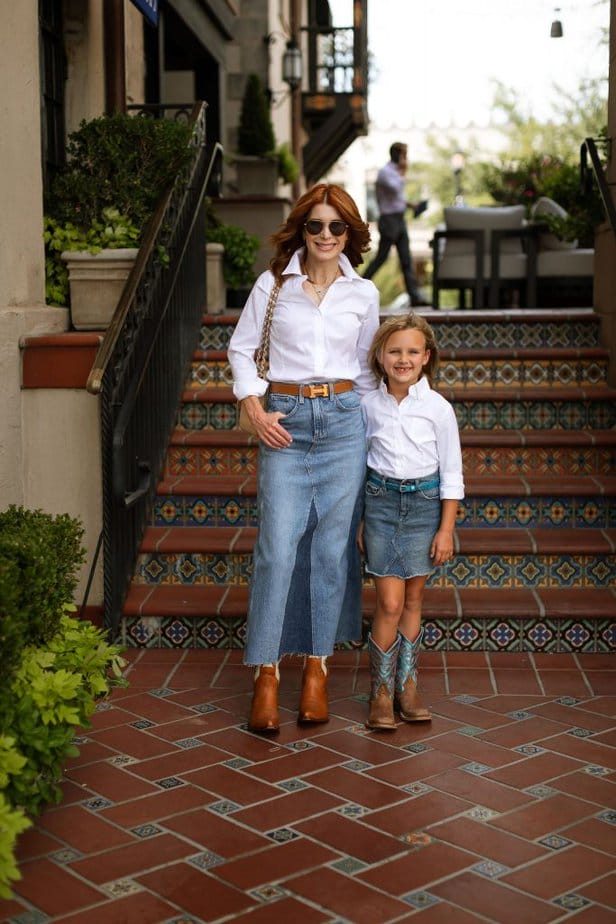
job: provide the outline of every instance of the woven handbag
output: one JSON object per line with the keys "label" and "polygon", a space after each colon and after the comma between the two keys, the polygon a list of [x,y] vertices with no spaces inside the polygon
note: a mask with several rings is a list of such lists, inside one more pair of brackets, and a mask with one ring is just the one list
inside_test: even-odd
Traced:
{"label": "woven handbag", "polygon": [[[280,289],[280,283],[275,283],[270,294],[264,318],[260,344],[255,354],[255,359],[259,378],[265,379],[269,366],[269,347],[271,324],[274,310]],[[238,425],[240,429],[252,435],[256,435],[256,431],[245,408],[244,400],[239,401],[239,414]],[[268,390],[259,399],[263,407],[267,406]]]}

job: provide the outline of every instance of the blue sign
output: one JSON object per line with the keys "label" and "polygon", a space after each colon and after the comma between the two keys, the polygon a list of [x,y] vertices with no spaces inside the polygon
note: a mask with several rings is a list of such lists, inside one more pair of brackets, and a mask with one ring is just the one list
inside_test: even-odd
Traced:
{"label": "blue sign", "polygon": [[152,25],[157,26],[158,20],[158,0],[132,0],[133,4],[139,9]]}

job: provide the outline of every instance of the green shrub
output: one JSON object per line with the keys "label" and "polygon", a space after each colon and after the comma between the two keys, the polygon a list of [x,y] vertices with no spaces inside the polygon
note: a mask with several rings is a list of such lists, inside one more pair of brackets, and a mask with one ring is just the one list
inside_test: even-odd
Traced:
{"label": "green shrub", "polygon": [[238,153],[242,155],[257,156],[262,156],[273,153],[275,148],[275,138],[270,113],[268,100],[259,77],[254,73],[248,75],[242,101],[238,131]]}
{"label": "green shrub", "polygon": [[83,529],[80,523],[66,514],[55,516],[37,510],[33,511],[12,505],[0,514],[0,652],[0,687],[20,660],[24,644],[39,644],[48,640],[57,632],[63,604],[70,602],[77,583],[76,568],[84,561],[85,551],[81,544]]}
{"label": "green shrub", "polygon": [[299,165],[287,142],[283,142],[277,149],[276,154],[278,161],[278,173],[281,180],[285,183],[293,183],[299,178]]}
{"label": "green shrub", "polygon": [[224,246],[223,263],[223,275],[226,286],[232,289],[251,287],[255,279],[255,262],[260,243],[259,238],[247,232],[239,226],[209,221],[206,225],[206,241],[219,243]]}
{"label": "green shrub", "polygon": [[59,610],[57,631],[46,643],[29,645],[22,650],[20,663],[9,684],[0,689],[0,712],[4,734],[0,738],[0,797],[4,800],[9,813],[5,829],[2,820],[2,805],[0,801],[0,894],[6,896],[9,880],[17,877],[10,855],[17,835],[28,823],[22,814],[37,815],[49,804],[61,802],[62,766],[68,757],[77,756],[79,752],[73,741],[77,729],[88,728],[98,699],[109,693],[114,686],[127,684],[122,677],[123,661],[120,648],[108,643],[104,632],[85,620],[77,620],[67,614],[76,607],[65,603]]}
{"label": "green shrub", "polygon": [[87,232],[68,221],[63,224],[48,216],[44,218],[45,266],[46,278],[46,300],[48,304],[67,306],[69,302],[69,283],[67,267],[61,257],[63,251],[88,251],[94,254],[109,248],[133,248],[138,246],[141,230],[113,207],[103,209],[100,222],[95,220]]}
{"label": "green shrub", "polygon": [[19,879],[20,875],[15,860],[14,851],[18,835],[33,824],[22,811],[11,806],[0,792],[0,899],[11,899],[10,881]]}
{"label": "green shrub", "polygon": [[143,230],[163,192],[172,185],[177,175],[188,162],[191,155],[189,144],[192,129],[189,125],[172,120],[133,116],[118,113],[82,121],[79,128],[69,136],[67,146],[67,165],[54,180],[46,212],[61,223],[70,222],[86,231],[102,218],[104,208],[115,207],[127,221]]}

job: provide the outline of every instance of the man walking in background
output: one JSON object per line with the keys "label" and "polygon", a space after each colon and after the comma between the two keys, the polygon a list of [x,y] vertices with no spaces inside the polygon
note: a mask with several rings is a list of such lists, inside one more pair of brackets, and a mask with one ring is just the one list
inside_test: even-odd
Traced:
{"label": "man walking in background", "polygon": [[376,195],[379,211],[378,228],[380,236],[377,254],[362,275],[369,280],[385,262],[392,246],[396,247],[411,306],[426,306],[430,304],[423,297],[419,290],[414,272],[405,217],[406,208],[412,208],[415,218],[425,210],[427,203],[423,201],[417,204],[407,202],[405,194],[405,176],[407,168],[407,145],[397,141],[390,148],[390,161],[378,171],[376,183]]}

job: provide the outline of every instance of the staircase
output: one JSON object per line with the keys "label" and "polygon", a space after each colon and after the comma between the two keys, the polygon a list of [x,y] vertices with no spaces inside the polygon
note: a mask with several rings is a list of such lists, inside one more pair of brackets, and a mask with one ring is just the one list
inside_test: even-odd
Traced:
{"label": "staircase", "polygon": [[[455,406],[461,431],[467,497],[460,503],[454,560],[431,576],[424,600],[425,646],[433,649],[559,652],[602,652],[616,649],[616,400],[616,391],[606,386],[608,355],[598,344],[598,318],[591,309],[502,312],[477,311],[424,312],[437,334],[441,355],[438,388]],[[226,348],[236,317],[206,315],[167,455],[151,526],[146,530],[124,611],[122,638],[127,646],[243,648],[252,548],[256,531],[256,443],[237,429]],[[373,610],[374,592],[367,581],[364,596],[364,616]]]}

